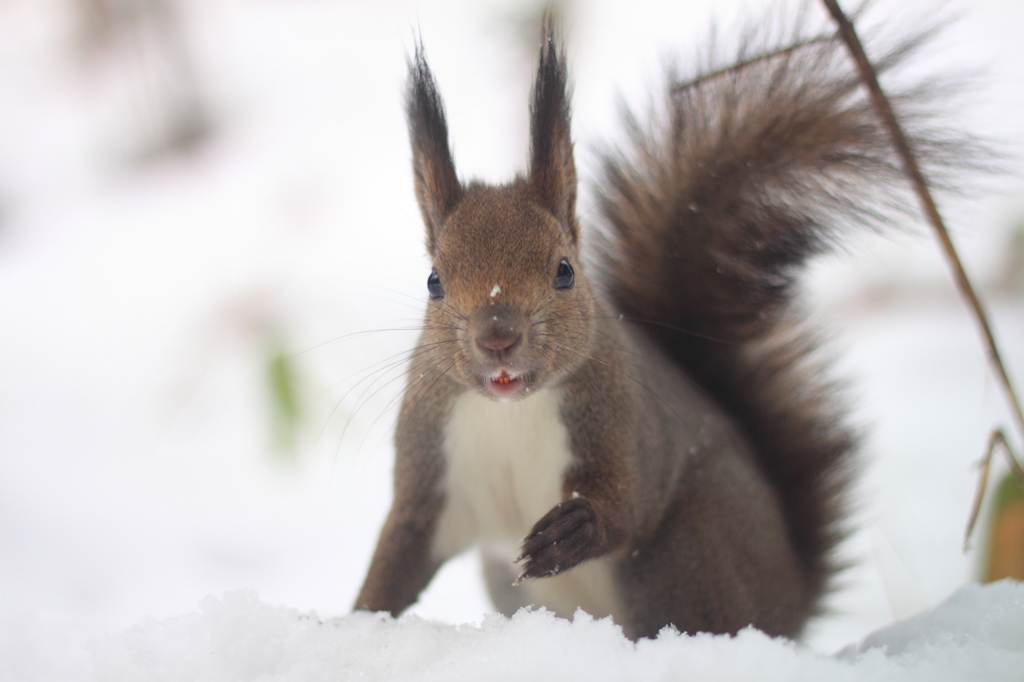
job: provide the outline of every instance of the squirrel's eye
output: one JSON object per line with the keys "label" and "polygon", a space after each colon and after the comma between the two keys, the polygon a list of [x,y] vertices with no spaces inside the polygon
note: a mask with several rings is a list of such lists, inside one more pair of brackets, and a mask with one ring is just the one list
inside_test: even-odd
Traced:
{"label": "squirrel's eye", "polygon": [[435,269],[432,269],[427,281],[427,286],[429,294],[432,299],[442,298],[444,295],[444,290],[441,283],[439,275]]}
{"label": "squirrel's eye", "polygon": [[554,281],[554,285],[556,289],[567,289],[572,288],[574,281],[574,273],[573,269],[566,259],[562,259],[559,263]]}

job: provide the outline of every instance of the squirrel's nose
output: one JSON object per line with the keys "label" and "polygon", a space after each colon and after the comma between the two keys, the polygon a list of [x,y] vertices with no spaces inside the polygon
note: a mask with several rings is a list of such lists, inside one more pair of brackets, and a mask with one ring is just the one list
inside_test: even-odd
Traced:
{"label": "squirrel's nose", "polygon": [[479,348],[486,354],[501,357],[510,352],[521,340],[522,336],[518,331],[511,330],[500,332],[492,331],[477,338],[476,342]]}
{"label": "squirrel's nose", "polygon": [[503,362],[524,343],[526,331],[528,324],[521,311],[516,308],[507,306],[492,306],[488,305],[479,311],[472,322],[474,343],[478,352],[485,358]]}

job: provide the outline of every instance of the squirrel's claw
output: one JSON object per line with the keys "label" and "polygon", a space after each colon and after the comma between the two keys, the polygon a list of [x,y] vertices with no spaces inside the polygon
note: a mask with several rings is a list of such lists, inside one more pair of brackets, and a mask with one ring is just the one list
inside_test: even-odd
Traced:
{"label": "squirrel's claw", "polygon": [[591,502],[582,496],[577,496],[558,504],[536,523],[531,532],[523,542],[521,554],[513,563],[524,563],[523,570],[513,585],[517,585],[527,578],[534,579],[556,575],[602,553],[605,544],[604,535],[599,525],[597,515]]}

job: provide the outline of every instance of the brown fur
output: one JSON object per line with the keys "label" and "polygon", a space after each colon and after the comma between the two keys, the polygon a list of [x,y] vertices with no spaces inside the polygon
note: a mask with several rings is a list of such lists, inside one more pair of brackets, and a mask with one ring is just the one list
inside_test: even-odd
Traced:
{"label": "brown fur", "polygon": [[[580,252],[565,62],[548,26],[531,107],[531,163],[528,175],[501,187],[458,183],[450,153],[442,104],[420,48],[411,64],[408,109],[416,190],[427,231],[427,244],[443,293],[428,302],[421,345],[416,349],[396,434],[395,499],[356,607],[399,613],[413,603],[444,558],[431,548],[446,503],[444,435],[453,403],[468,390],[495,398],[495,373],[506,370],[519,387],[510,400],[531,400],[530,392],[558,388],[560,417],[569,434],[572,463],[564,473],[561,501],[535,523],[522,544],[519,579],[542,580],[597,558],[608,563],[622,613],[615,615],[630,637],[652,636],[668,624],[685,631],[734,632],[750,623],[772,634],[796,636],[817,606],[835,568],[831,555],[840,533],[854,441],[828,388],[806,363],[815,345],[797,326],[792,301],[795,275],[808,258],[831,247],[843,227],[869,222],[884,213],[885,192],[876,183],[899,178],[885,136],[834,43],[816,44],[669,95],[666,116],[648,133],[633,123],[633,150],[606,158],[602,201],[606,257],[596,279],[612,306],[599,301]],[[499,608],[508,614],[526,602],[521,592],[507,584],[515,574],[489,558],[486,577]],[[908,54],[913,40],[881,59],[883,70]],[[576,273],[572,287],[556,285],[565,260]],[[917,139],[919,149],[948,149],[943,142]]]}

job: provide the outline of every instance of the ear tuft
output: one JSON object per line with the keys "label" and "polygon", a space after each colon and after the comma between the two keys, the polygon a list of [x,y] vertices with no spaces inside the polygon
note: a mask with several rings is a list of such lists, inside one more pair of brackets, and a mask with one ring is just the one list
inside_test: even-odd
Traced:
{"label": "ear tuft", "polygon": [[529,183],[537,201],[565,226],[573,243],[578,240],[578,228],[575,212],[577,183],[570,130],[570,113],[566,59],[555,32],[553,19],[549,13],[543,21],[543,38],[537,75],[534,86],[531,107],[531,158]]}
{"label": "ear tuft", "polygon": [[418,40],[414,57],[410,62],[406,98],[407,119],[412,149],[415,190],[425,225],[428,254],[434,255],[438,235],[445,220],[455,207],[462,195],[462,187],[458,180],[448,142],[448,132],[443,103],[438,92],[437,86],[426,60],[422,42]]}

